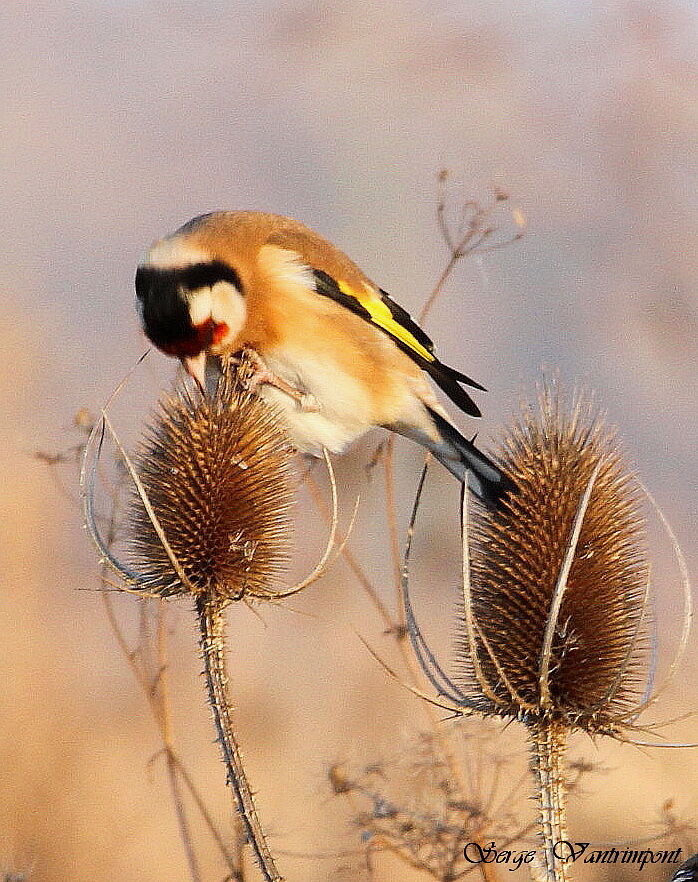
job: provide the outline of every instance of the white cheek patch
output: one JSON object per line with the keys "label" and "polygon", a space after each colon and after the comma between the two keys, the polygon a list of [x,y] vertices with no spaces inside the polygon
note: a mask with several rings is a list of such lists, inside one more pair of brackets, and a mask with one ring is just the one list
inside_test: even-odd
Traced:
{"label": "white cheek patch", "polygon": [[247,311],[244,298],[235,286],[225,281],[217,282],[210,290],[211,300],[211,310],[210,314],[216,323],[224,323],[229,327],[229,332],[223,342],[236,336],[242,329],[246,321]]}
{"label": "white cheek patch", "polygon": [[148,251],[141,264],[161,269],[171,269],[195,264],[209,262],[210,256],[206,252],[191,245],[184,243],[178,236],[157,241]]}
{"label": "white cheek patch", "polygon": [[194,326],[200,325],[210,319],[212,314],[212,293],[211,289],[203,289],[194,293],[189,302],[189,312],[191,321]]}

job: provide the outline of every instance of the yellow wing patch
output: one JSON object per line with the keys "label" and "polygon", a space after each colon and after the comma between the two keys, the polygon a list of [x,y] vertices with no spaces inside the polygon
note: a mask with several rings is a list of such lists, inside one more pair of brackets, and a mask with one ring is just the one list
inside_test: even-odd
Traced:
{"label": "yellow wing patch", "polygon": [[388,306],[367,286],[365,291],[361,293],[353,289],[343,281],[338,281],[337,286],[343,294],[356,300],[370,316],[371,322],[385,331],[427,361],[432,362],[436,361],[435,356],[418,341],[412,333],[395,319]]}

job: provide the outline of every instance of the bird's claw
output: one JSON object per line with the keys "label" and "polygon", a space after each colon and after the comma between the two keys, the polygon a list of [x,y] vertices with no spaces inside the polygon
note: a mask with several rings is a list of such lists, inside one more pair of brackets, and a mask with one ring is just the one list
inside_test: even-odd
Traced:
{"label": "bird's claw", "polygon": [[310,393],[301,393],[298,402],[301,411],[305,413],[316,413],[320,411],[320,406],[315,396]]}
{"label": "bird's claw", "polygon": [[319,412],[320,408],[316,398],[311,394],[300,390],[270,370],[255,350],[244,350],[253,366],[253,371],[247,381],[247,387],[250,391],[254,391],[261,385],[269,385],[282,391],[294,400],[302,412]]}

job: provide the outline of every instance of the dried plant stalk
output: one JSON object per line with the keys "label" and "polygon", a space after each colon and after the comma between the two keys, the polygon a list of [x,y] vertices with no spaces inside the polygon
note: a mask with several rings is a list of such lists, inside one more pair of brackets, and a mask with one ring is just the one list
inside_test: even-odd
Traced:
{"label": "dried plant stalk", "polygon": [[201,636],[200,643],[210,704],[225,765],[228,771],[228,780],[233,791],[238,808],[246,829],[248,841],[266,880],[281,882],[282,878],[277,869],[261,825],[235,733],[227,686],[228,680],[225,645],[225,620],[221,604],[215,601],[199,599],[197,606]]}
{"label": "dried plant stalk", "polygon": [[545,388],[540,397],[538,412],[528,408],[500,446],[498,462],[518,487],[496,511],[477,508],[470,527],[467,496],[463,498],[463,593],[457,649],[459,677],[448,677],[425,642],[411,608],[406,575],[403,583],[410,636],[427,676],[453,711],[520,720],[528,728],[539,809],[542,853],[537,879],[568,880],[570,869],[555,853],[555,843],[567,838],[565,808],[567,785],[563,763],[568,734],[576,730],[622,738],[646,702],[645,692],[650,646],[646,619],[649,579],[643,520],[640,513],[641,487],[628,471],[616,438],[587,405],[578,400],[567,412],[553,389]]}
{"label": "dried plant stalk", "polygon": [[540,879],[569,880],[570,866],[555,854],[555,843],[566,840],[566,781],[563,762],[569,732],[579,729],[595,734],[619,735],[631,710],[641,702],[649,651],[645,622],[649,574],[644,545],[644,526],[639,509],[640,492],[626,468],[617,441],[592,412],[578,401],[568,415],[554,393],[547,388],[540,398],[540,414],[527,410],[503,443],[499,460],[519,488],[498,512],[479,512],[475,519],[470,592],[466,599],[469,617],[460,657],[469,676],[465,690],[472,706],[485,713],[522,721],[528,727],[540,817],[541,844]]}
{"label": "dried plant stalk", "polygon": [[556,854],[556,844],[568,841],[566,808],[567,784],[564,761],[569,730],[562,724],[543,721],[528,725],[528,730],[531,747],[531,767],[536,787],[536,796],[539,812],[539,827],[542,844],[542,851],[539,861],[540,879],[566,882],[570,879],[569,865]]}
{"label": "dried plant stalk", "polygon": [[284,593],[272,586],[286,558],[290,528],[289,511],[293,496],[290,476],[291,446],[273,409],[247,388],[251,367],[244,358],[235,370],[227,363],[215,396],[198,398],[172,397],[165,402],[138,455],[136,489],[131,513],[132,555],[149,591],[163,595],[187,593],[195,599],[200,629],[200,642],[209,699],[228,779],[250,844],[265,879],[274,882],[281,880],[258,817],[234,729],[228,692],[224,609],[230,601],[246,598],[268,599]]}
{"label": "dried plant stalk", "polygon": [[[325,555],[310,576],[291,589],[275,585],[287,558],[290,529],[289,511],[294,497],[291,476],[292,447],[274,409],[251,391],[250,382],[255,367],[243,352],[241,359],[225,361],[215,395],[192,395],[185,389],[165,400],[147,432],[134,465],[119,442],[106,414],[87,444],[82,479],[87,527],[104,559],[123,579],[128,591],[157,596],[190,595],[197,609],[208,694],[227,774],[247,836],[264,878],[270,882],[281,880],[260,823],[234,731],[227,685],[224,609],[233,600],[286,598],[319,578],[330,555],[336,528],[336,489],[330,464],[326,458],[333,490],[333,523]],[[117,558],[98,530],[94,507],[94,489],[103,436],[109,428],[134,486],[129,518],[131,540],[128,565]],[[94,460],[91,448],[98,438]]]}

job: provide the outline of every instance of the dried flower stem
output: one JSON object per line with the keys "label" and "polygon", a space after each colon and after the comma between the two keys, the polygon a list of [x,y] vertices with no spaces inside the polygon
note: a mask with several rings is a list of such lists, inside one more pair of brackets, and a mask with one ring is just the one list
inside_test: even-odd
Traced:
{"label": "dried flower stem", "polygon": [[233,882],[244,882],[245,876],[243,853],[242,847],[246,839],[244,834],[243,825],[239,815],[235,815],[233,820],[234,852],[230,850],[224,841],[220,831],[218,830],[209,810],[194,783],[188,771],[177,754],[173,753],[173,758],[176,768],[188,790],[226,863],[230,872],[229,879]]}
{"label": "dried flower stem", "polygon": [[459,262],[469,254],[495,250],[506,246],[522,238],[525,226],[525,220],[519,209],[512,209],[511,215],[517,231],[509,237],[493,243],[490,238],[497,232],[497,226],[490,221],[498,205],[507,201],[508,195],[495,187],[492,202],[484,206],[475,200],[467,200],[461,205],[458,222],[454,224],[450,223],[447,217],[447,200],[446,185],[449,175],[448,171],[444,169],[438,174],[438,190],[436,211],[438,228],[449,251],[449,258],[431,293],[423,305],[418,320],[420,325],[424,322],[434,303],[440,295],[445,284]]}
{"label": "dried flower stem", "polygon": [[564,756],[566,749],[568,727],[546,721],[528,726],[529,738],[531,742],[532,759],[531,766],[536,783],[536,798],[540,815],[539,833],[542,847],[539,859],[539,881],[566,882],[571,878],[567,862],[556,855],[556,844],[567,840],[566,799],[567,786],[564,768]]}
{"label": "dried flower stem", "polygon": [[420,632],[410,605],[407,576],[411,539],[423,478],[417,493],[405,553],[404,595],[412,644],[429,681],[454,712],[477,713],[523,722],[530,738],[542,855],[535,871],[536,882],[569,882],[573,874],[566,856],[555,845],[566,840],[566,800],[570,789],[563,764],[569,732],[579,730],[627,741],[627,730],[643,731],[634,720],[649,703],[646,669],[650,646],[646,628],[649,573],[637,484],[628,472],[614,433],[606,429],[591,407],[578,400],[567,415],[555,389],[545,388],[540,396],[540,417],[528,407],[501,447],[500,462],[519,488],[498,512],[476,511],[473,550],[469,543],[468,495],[462,499],[463,577],[461,656],[463,674],[453,679],[447,676]]}
{"label": "dried flower stem", "polygon": [[[157,671],[152,675],[148,672],[147,655],[142,651],[148,641],[146,605],[142,605],[139,625],[142,647],[140,651],[132,650],[127,641],[116,615],[110,589],[100,593],[108,622],[113,632],[117,645],[145,696],[159,731],[162,744],[162,753],[166,759],[167,770],[180,834],[187,859],[191,878],[194,882],[202,878],[193,847],[193,839],[181,792],[179,777],[195,803],[229,870],[231,879],[240,882],[244,879],[242,856],[238,837],[237,850],[235,856],[229,850],[187,768],[178,754],[174,742],[170,719],[170,694],[168,686],[166,607],[160,598],[157,609]],[[111,508],[104,539],[105,547],[110,550],[116,538],[119,503],[119,486],[113,486],[111,493]],[[101,566],[102,583],[108,587],[107,564],[104,560]],[[236,834],[239,823],[236,817]]]}
{"label": "dried flower stem", "polygon": [[201,653],[204,663],[207,690],[229,783],[234,795],[237,809],[242,819],[249,843],[254,853],[264,878],[268,882],[282,882],[283,878],[277,869],[259,820],[252,792],[243,764],[240,747],[235,736],[227,687],[228,679],[226,660],[224,604],[202,597],[197,600],[197,611],[199,616]]}
{"label": "dried flower stem", "polygon": [[390,541],[391,556],[393,564],[395,593],[401,637],[404,639],[407,635],[406,628],[406,619],[401,588],[401,558],[396,511],[394,468],[394,447],[395,437],[392,433],[387,440],[383,452],[383,457],[386,515]]}

